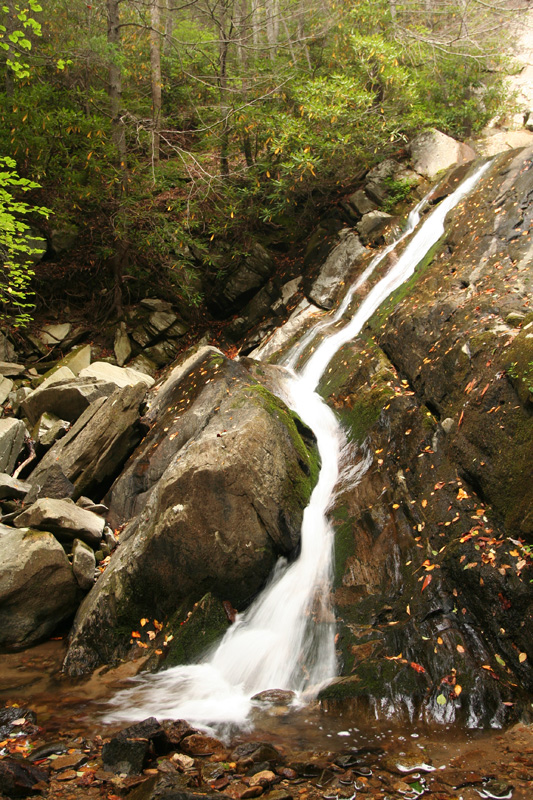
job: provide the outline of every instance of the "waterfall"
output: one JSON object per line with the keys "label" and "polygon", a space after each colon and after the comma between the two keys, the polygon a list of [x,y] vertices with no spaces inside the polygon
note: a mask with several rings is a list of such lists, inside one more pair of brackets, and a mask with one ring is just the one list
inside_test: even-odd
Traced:
{"label": "waterfall", "polygon": [[[315,434],[321,461],[319,478],[303,516],[300,557],[290,565],[280,559],[268,585],[246,612],[240,615],[215,649],[200,664],[181,666],[135,679],[134,687],[118,693],[112,702],[114,709],[107,716],[108,721],[129,721],[151,716],[161,718],[184,718],[195,724],[245,723],[252,707],[251,698],[260,691],[270,689],[292,689],[303,699],[315,697],[320,687],[335,677],[334,617],[330,602],[333,532],[327,516],[338,483],[344,436],[336,417],[315,390],[330,361],[341,346],[356,336],[381,303],[413,273],[416,266],[443,234],[445,217],[472,189],[488,166],[488,162],[468,178],[427,216],[392,267],[370,290],[346,325],[337,331],[337,325],[348,309],[354,294],[380,263],[418,224],[423,201],[415,208],[400,239],[380,253],[351,288],[333,316],[307,333],[285,359],[287,374],[282,386],[283,397]],[[321,340],[301,370],[296,371],[296,365],[314,338],[335,324],[335,332]]]}

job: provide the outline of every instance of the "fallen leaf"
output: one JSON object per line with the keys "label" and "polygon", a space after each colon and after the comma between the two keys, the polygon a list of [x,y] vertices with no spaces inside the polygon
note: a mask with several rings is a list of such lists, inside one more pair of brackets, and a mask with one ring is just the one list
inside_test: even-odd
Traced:
{"label": "fallen leaf", "polygon": [[421,591],[423,592],[427,587],[430,583],[432,579],[432,577],[430,574],[426,575],[426,576],[422,585],[422,587]]}
{"label": "fallen leaf", "polygon": [[457,496],[457,500],[461,501],[463,499],[468,498],[468,495],[461,487],[458,491]]}
{"label": "fallen leaf", "polygon": [[131,634],[132,638],[140,639],[141,638],[141,634],[139,632],[135,631],[134,630]]}
{"label": "fallen leaf", "polygon": [[464,654],[465,652],[465,650],[463,646],[459,644],[456,647],[457,652],[461,653],[459,654]]}
{"label": "fallen leaf", "polygon": [[454,691],[457,696],[459,696],[460,695],[462,691],[462,687],[458,684],[456,684],[454,688]]}
{"label": "fallen leaf", "polygon": [[443,694],[439,694],[441,695],[437,696],[436,701],[438,705],[443,706],[445,705],[447,701],[445,696]]}
{"label": "fallen leaf", "polygon": [[495,658],[499,665],[503,667],[506,667],[504,659],[499,655],[497,654],[495,654]]}
{"label": "fallen leaf", "polygon": [[427,507],[428,502],[427,499],[423,499],[421,502],[421,504],[423,508]]}
{"label": "fallen leaf", "polygon": [[519,662],[522,663],[526,661],[527,659],[527,655],[525,652],[521,652],[520,654],[519,652]]}
{"label": "fallen leaf", "polygon": [[142,627],[143,627],[150,621],[146,618],[142,618],[140,621],[141,628]]}

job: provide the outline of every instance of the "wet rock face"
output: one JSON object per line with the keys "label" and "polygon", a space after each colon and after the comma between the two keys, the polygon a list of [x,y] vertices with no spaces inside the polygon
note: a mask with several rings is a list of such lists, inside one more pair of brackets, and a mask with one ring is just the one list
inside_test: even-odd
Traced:
{"label": "wet rock face", "polygon": [[322,693],[326,705],[347,704],[379,716],[424,717],[447,722],[459,720],[468,725],[501,725],[522,709],[523,693],[533,691],[531,560],[526,546],[532,539],[531,455],[533,444],[532,400],[533,324],[529,288],[533,275],[530,229],[533,210],[533,152],[506,154],[487,174],[473,194],[450,215],[448,233],[408,282],[377,312],[366,332],[340,352],[321,388],[366,453],[371,466],[356,487],[345,486],[336,503],[336,607],[340,623],[338,645],[343,677]]}
{"label": "wet rock face", "polygon": [[[144,615],[161,619],[175,612],[186,601],[193,602],[209,591],[239,608],[245,606],[267,578],[279,554],[290,556],[297,544],[303,510],[310,495],[316,474],[310,432],[290,414],[287,408],[250,376],[244,368],[211,348],[195,361],[188,372],[160,388],[164,406],[155,401],[147,416],[156,421],[109,496],[110,510],[118,517],[136,513],[121,535],[121,544],[102,577],[80,607],[66,663],[67,670],[73,674],[89,670],[117,655],[129,641],[129,633]],[[118,629],[129,631],[124,638],[118,634]]]}

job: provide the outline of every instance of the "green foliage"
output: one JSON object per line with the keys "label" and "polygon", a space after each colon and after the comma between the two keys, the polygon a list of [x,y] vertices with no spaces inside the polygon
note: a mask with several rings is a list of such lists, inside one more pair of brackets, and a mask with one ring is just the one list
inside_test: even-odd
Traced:
{"label": "green foliage", "polygon": [[6,67],[19,79],[30,77],[29,65],[24,59],[24,52],[31,51],[31,35],[42,36],[41,24],[29,14],[42,12],[42,6],[35,0],[27,0],[24,4],[17,2],[0,6],[0,10],[6,24],[0,23],[0,49],[6,52]]}
{"label": "green foliage", "polygon": [[20,326],[25,324],[30,320],[29,310],[32,305],[30,298],[33,294],[29,287],[33,274],[31,256],[41,253],[44,248],[37,246],[39,241],[45,241],[37,237],[29,237],[30,226],[20,217],[33,213],[48,216],[49,210],[43,207],[33,206],[16,199],[13,193],[25,192],[38,188],[38,184],[20,177],[16,171],[16,164],[10,157],[0,158],[0,320]]}

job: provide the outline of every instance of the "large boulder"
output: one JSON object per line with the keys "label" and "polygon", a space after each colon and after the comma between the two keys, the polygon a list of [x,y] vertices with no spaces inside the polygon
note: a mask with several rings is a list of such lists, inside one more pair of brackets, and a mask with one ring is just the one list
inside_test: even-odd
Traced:
{"label": "large boulder", "polygon": [[95,547],[99,545],[102,538],[105,522],[102,517],[77,505],[70,499],[41,498],[26,509],[13,521],[17,528],[27,527],[53,532],[59,539],[70,541],[78,538]]}
{"label": "large boulder", "polygon": [[50,533],[27,530],[17,530],[0,524],[0,646],[17,649],[31,645],[51,634],[59,623],[74,613],[81,595],[66,554],[57,539]]}
{"label": "large boulder", "polygon": [[456,164],[463,164],[474,160],[476,156],[475,151],[467,145],[459,142],[435,129],[430,129],[414,139],[410,146],[412,166],[415,171],[431,180],[439,173]]}
{"label": "large boulder", "polygon": [[116,389],[109,398],[101,397],[88,407],[65,436],[54,444],[28,478],[34,487],[45,483],[47,474],[59,461],[63,474],[75,485],[74,499],[84,494],[94,497],[106,490],[142,436],[144,428],[140,421],[140,410],[147,388],[143,382]]}
{"label": "large boulder", "polygon": [[132,627],[146,614],[162,619],[174,613],[184,602],[192,603],[209,592],[241,609],[265,582],[279,555],[291,556],[298,543],[302,515],[313,486],[316,469],[310,431],[278,400],[248,374],[242,365],[231,361],[210,348],[178,381],[169,377],[170,384],[161,388],[164,406],[154,402],[159,409],[156,422],[111,492],[111,506],[116,515],[137,514],[121,534],[121,543],[105,572],[86,599],[77,616],[64,668],[71,674],[83,673],[124,653]]}
{"label": "large boulder", "polygon": [[339,243],[329,254],[320,268],[319,273],[307,294],[310,300],[315,304],[323,308],[330,309],[353,268],[367,251],[356,234],[348,229],[343,229],[339,234]]}

